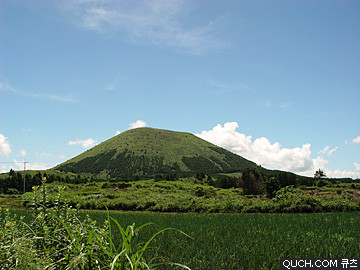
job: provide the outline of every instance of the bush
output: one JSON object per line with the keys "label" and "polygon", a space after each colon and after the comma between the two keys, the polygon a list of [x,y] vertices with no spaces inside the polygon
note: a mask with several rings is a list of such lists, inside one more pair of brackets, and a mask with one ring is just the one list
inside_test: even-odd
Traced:
{"label": "bush", "polygon": [[280,182],[277,178],[273,177],[269,177],[271,178],[265,180],[265,187],[266,193],[269,198],[272,198],[276,196],[276,192],[280,189]]}
{"label": "bush", "polygon": [[7,194],[12,195],[16,195],[21,193],[17,190],[18,189],[13,188],[9,188],[7,191]]}

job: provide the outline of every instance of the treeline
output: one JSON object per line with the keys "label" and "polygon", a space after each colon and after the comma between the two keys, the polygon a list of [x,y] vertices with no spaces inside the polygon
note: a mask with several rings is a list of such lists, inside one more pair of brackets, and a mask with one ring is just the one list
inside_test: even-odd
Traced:
{"label": "treeline", "polygon": [[277,191],[284,187],[291,186],[295,187],[304,186],[313,186],[322,187],[330,184],[343,183],[349,183],[348,179],[320,178],[321,179],[301,176],[289,172],[275,171],[271,174],[267,173],[262,173],[253,168],[247,168],[240,177],[222,176],[220,175],[213,177],[204,173],[197,173],[196,178],[200,181],[211,186],[224,189],[235,188],[242,188],[245,195],[252,195],[265,194],[270,198],[274,197]]}
{"label": "treeline", "polygon": [[199,183],[204,184],[218,188],[226,189],[235,188],[242,188],[245,195],[252,195],[263,194],[265,193],[271,197],[273,197],[277,190],[287,186],[295,186],[305,185],[310,186],[314,185],[314,179],[312,178],[298,176],[292,173],[284,172],[277,172],[273,174],[268,174],[260,173],[256,168],[247,168],[240,177],[235,177],[216,174],[206,174],[203,172],[191,173],[185,176],[184,174],[180,175],[175,173],[165,174],[156,174],[154,178],[155,181],[159,181],[163,180],[170,181],[175,181],[184,178],[195,177]]}
{"label": "treeline", "polygon": [[273,197],[280,188],[291,185],[296,186],[299,184],[299,180],[297,178],[295,174],[283,172],[278,174],[270,175],[264,174],[253,168],[247,168],[240,177],[222,176],[220,175],[215,177],[201,173],[196,173],[196,178],[204,183],[214,187],[226,189],[233,188],[242,188],[245,195],[251,195],[266,194],[270,197]]}
{"label": "treeline", "polygon": [[[68,176],[70,175],[62,176],[53,174],[45,173],[38,172],[38,173],[32,175],[29,173],[25,173],[25,192],[31,191],[33,186],[40,186],[44,177],[49,184],[56,181],[65,183],[76,184],[86,183],[90,181],[98,181],[94,178],[85,177],[80,175],[76,175]],[[23,193],[24,189],[24,173],[16,172],[11,169],[7,177],[0,178],[0,194],[19,194]]]}
{"label": "treeline", "polygon": [[[191,172],[186,173],[182,172],[162,173],[158,173],[152,176],[140,175],[130,175],[119,178],[115,175],[108,173],[105,180],[112,182],[124,181],[129,182],[144,179],[153,179],[156,181],[166,180],[167,181],[175,181],[191,177],[195,177],[200,183],[215,187],[224,189],[237,188],[242,188],[245,195],[252,195],[265,194],[270,197],[274,196],[277,190],[287,186],[299,187],[300,186],[313,186],[322,187],[330,184],[345,183],[349,183],[348,179],[321,178],[319,179],[308,177],[299,176],[289,172],[275,171],[271,174],[267,173],[263,173],[254,168],[248,168],[238,177],[226,176],[224,175],[199,172],[195,174]],[[25,175],[25,192],[31,191],[32,187],[40,185],[44,176],[49,184],[54,181],[72,184],[84,184],[89,182],[102,181],[105,179],[99,179],[93,176],[88,177],[81,174],[69,173],[55,174],[39,172],[35,174],[26,172]],[[0,177],[0,194],[21,194],[24,190],[24,172],[16,172],[11,169],[7,177]],[[355,180],[350,179],[354,184],[360,180]]]}

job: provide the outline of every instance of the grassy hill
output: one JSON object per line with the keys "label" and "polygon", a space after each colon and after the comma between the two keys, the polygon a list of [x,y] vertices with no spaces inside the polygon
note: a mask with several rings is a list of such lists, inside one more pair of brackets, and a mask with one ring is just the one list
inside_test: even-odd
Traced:
{"label": "grassy hill", "polygon": [[124,177],[137,175],[140,176],[151,176],[156,174],[179,173],[192,173],[196,172],[215,173],[225,173],[240,172],[250,167],[265,170],[252,162],[195,136],[189,133],[149,128],[139,128],[126,131],[53,168],[57,170],[78,173],[87,173],[101,177]]}

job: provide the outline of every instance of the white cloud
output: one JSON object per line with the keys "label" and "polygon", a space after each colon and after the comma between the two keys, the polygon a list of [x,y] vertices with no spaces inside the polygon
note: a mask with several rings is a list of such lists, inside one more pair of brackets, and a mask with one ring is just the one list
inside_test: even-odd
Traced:
{"label": "white cloud", "polygon": [[129,128],[130,129],[138,128],[140,127],[144,127],[148,124],[147,123],[141,120],[137,120],[136,122],[132,123],[130,123]]}
{"label": "white cloud", "polygon": [[271,106],[271,103],[269,99],[267,99],[261,102],[261,104],[262,106],[269,107]]}
{"label": "white cloud", "polygon": [[103,91],[107,91],[109,92],[113,91],[117,89],[121,81],[123,81],[127,79],[126,77],[121,74],[118,74],[113,80],[103,86]]}
{"label": "white cloud", "polygon": [[43,98],[52,100],[60,102],[72,103],[73,102],[79,102],[72,96],[74,95],[66,95],[68,96],[49,93],[40,93],[26,92],[19,90],[12,86],[4,83],[0,82],[0,91],[5,91],[10,92],[19,96],[26,97]]}
{"label": "white cloud", "polygon": [[328,152],[329,146],[326,146],[326,147],[318,152],[318,154],[326,154],[327,150]]}
{"label": "white cloud", "polygon": [[360,144],[360,136],[358,136],[352,140],[352,143],[359,144]]}
{"label": "white cloud", "polygon": [[[354,178],[358,176],[358,172],[341,170],[330,170],[325,167],[330,162],[321,156],[314,158],[311,157],[311,144],[308,143],[296,148],[283,148],[279,142],[271,143],[266,137],[257,138],[253,141],[252,137],[236,131],[239,126],[237,122],[227,122],[222,126],[219,124],[209,131],[203,131],[199,134],[195,135],[199,137],[215,144],[237,154],[269,169],[278,169],[293,172],[298,174],[312,177],[315,171],[320,168],[323,169],[328,177],[340,177],[338,178],[349,177]],[[329,156],[336,151],[338,147],[331,148],[327,146],[318,153]],[[356,171],[360,170],[360,163],[354,163]]]}
{"label": "white cloud", "polygon": [[360,171],[360,163],[354,163],[355,169],[356,171]]}
{"label": "white cloud", "polygon": [[215,49],[227,47],[227,43],[216,37],[216,31],[222,18],[217,18],[204,25],[189,27],[185,26],[186,18],[191,18],[191,6],[195,6],[191,1],[179,0],[159,0],[137,1],[121,1],[113,0],[103,1],[99,0],[87,1],[77,1],[69,0],[60,2],[59,7],[77,26],[94,31],[111,33],[112,35],[116,33],[128,42],[137,44],[171,48],[195,54],[202,54]]}
{"label": "white cloud", "polygon": [[282,147],[280,143],[277,142],[272,144],[266,137],[256,138],[253,142],[252,137],[236,131],[239,126],[237,122],[228,122],[222,126],[219,124],[209,131],[204,131],[201,133],[196,135],[219,146],[223,147],[231,151],[257,163],[258,164],[268,168],[285,170],[300,173],[310,170],[313,170],[314,162],[311,158],[311,144],[304,144],[303,146],[291,149]]}
{"label": "white cloud", "polygon": [[26,155],[26,151],[23,149],[21,149],[19,154],[15,156],[20,157],[25,157]]}
{"label": "white cloud", "polygon": [[330,156],[339,148],[337,146],[335,147],[329,151],[328,155]]}
{"label": "white cloud", "polygon": [[5,165],[0,165],[0,173],[6,173],[10,171],[10,170],[9,166]]}
{"label": "white cloud", "polygon": [[60,159],[64,159],[63,160],[68,158],[64,155],[58,155],[59,160]]}
{"label": "white cloud", "polygon": [[358,177],[359,173],[357,172],[350,171],[344,170],[337,170],[331,171],[333,170],[327,170],[326,173],[327,177],[336,178],[353,178],[353,179]]}
{"label": "white cloud", "polygon": [[39,153],[41,154],[37,153],[36,152],[37,156],[42,157],[50,157],[51,155],[52,154],[45,152],[47,151],[42,151],[44,152]]}
{"label": "white cloud", "polygon": [[52,168],[53,166],[50,165],[45,163],[29,163],[26,165],[26,169],[29,170],[44,170]]}
{"label": "white cloud", "polygon": [[11,149],[10,144],[6,137],[4,135],[0,134],[0,156],[7,156],[11,153]]}
{"label": "white cloud", "polygon": [[[19,161],[15,159],[13,159],[12,162],[12,164],[6,165],[2,165],[1,168],[1,173],[5,173],[10,171],[10,169],[12,169],[18,171],[23,171],[24,169],[24,163],[23,161]],[[26,170],[44,170],[52,168],[54,166],[44,163],[40,163],[26,162]]]}
{"label": "white cloud", "polygon": [[115,88],[115,84],[111,83],[112,84],[108,84],[103,87],[103,90],[106,91],[113,91]]}
{"label": "white cloud", "polygon": [[287,109],[293,107],[293,102],[288,102],[281,104],[278,106],[280,110],[281,109]]}
{"label": "white cloud", "polygon": [[318,154],[321,154],[331,156],[338,148],[337,146],[332,149],[331,150],[329,146],[326,146],[326,147],[318,152]]}
{"label": "white cloud", "polygon": [[212,93],[215,94],[224,94],[235,91],[248,92],[253,92],[253,90],[248,85],[241,83],[230,83],[222,81],[217,80],[209,76],[205,76],[205,81],[212,89]]}
{"label": "white cloud", "polygon": [[[23,162],[13,160],[14,164],[8,165],[2,165],[0,168],[1,169],[0,173],[6,173],[10,171],[10,169],[12,169],[18,171],[23,171],[24,167],[24,166]],[[52,168],[54,166],[44,163],[33,163],[30,162],[26,163],[26,170],[44,170]]]}
{"label": "white cloud", "polygon": [[116,135],[119,135],[121,132],[120,131],[116,131]]}
{"label": "white cloud", "polygon": [[97,140],[91,139],[93,138],[89,138],[85,140],[82,140],[78,139],[74,141],[70,141],[69,140],[68,145],[81,145],[83,149],[84,148],[90,148],[96,145],[97,144]]}
{"label": "white cloud", "polygon": [[23,170],[24,168],[24,162],[18,161],[15,159],[13,159],[12,162],[7,163],[9,164],[3,165],[1,167],[2,170],[1,173],[5,173],[10,171],[10,169],[17,170]]}

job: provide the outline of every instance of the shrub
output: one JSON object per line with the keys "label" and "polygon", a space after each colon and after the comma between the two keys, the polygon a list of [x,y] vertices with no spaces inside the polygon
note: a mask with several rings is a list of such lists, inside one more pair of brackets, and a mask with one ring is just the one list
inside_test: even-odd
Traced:
{"label": "shrub", "polygon": [[16,195],[21,193],[16,189],[14,188],[10,188],[7,190],[7,194]]}
{"label": "shrub", "polygon": [[273,177],[271,177],[265,180],[265,188],[267,196],[271,198],[275,197],[276,193],[280,188],[280,182],[277,178]]}

